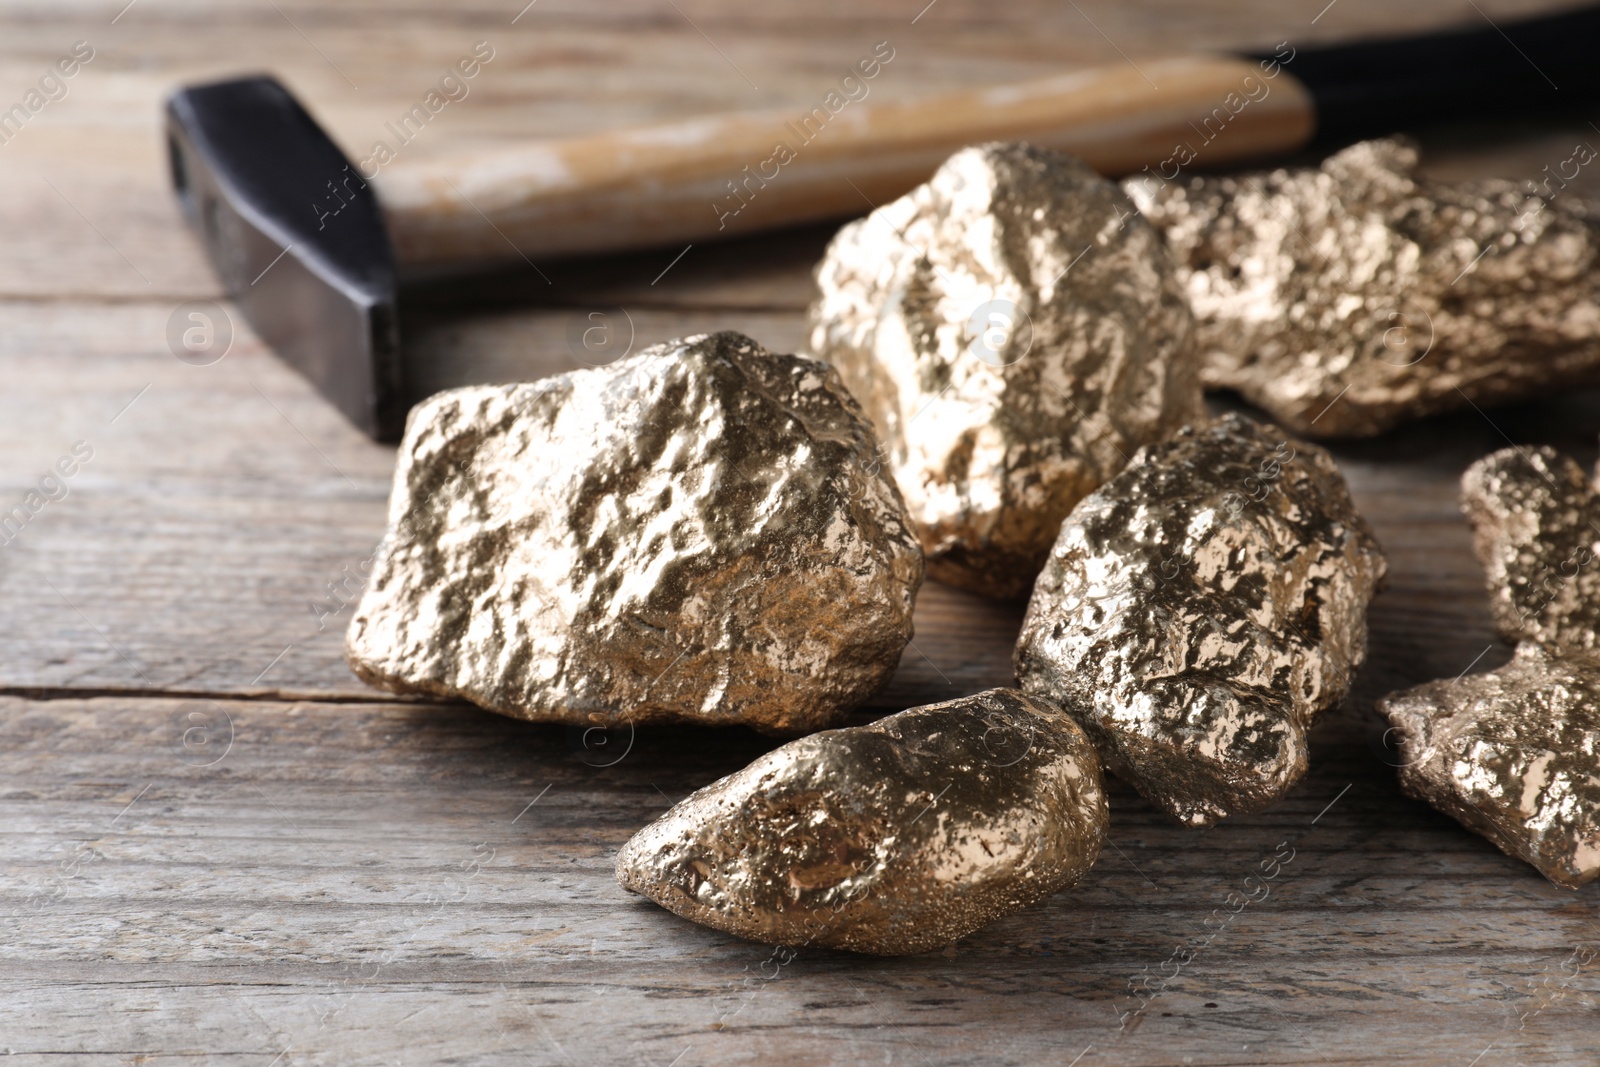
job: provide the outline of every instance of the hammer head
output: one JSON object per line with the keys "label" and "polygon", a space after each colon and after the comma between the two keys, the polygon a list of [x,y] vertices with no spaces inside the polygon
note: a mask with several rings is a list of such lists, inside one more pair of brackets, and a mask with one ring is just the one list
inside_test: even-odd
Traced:
{"label": "hammer head", "polygon": [[382,441],[398,438],[406,411],[401,399],[395,263],[381,211],[369,184],[291,94],[271,77],[255,77],[181,89],[167,101],[167,131],[173,183],[188,222],[198,230],[220,279],[260,337],[307,377],[357,426]]}

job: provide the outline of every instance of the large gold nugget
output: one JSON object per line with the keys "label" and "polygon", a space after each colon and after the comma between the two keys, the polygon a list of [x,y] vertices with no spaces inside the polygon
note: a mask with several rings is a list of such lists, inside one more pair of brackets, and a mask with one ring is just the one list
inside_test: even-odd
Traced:
{"label": "large gold nugget", "polygon": [[1417,150],[1407,143],[1385,140],[1359,143],[1327,159],[1320,168],[1164,182],[1148,174],[1124,183],[1143,212],[1168,235],[1195,314],[1205,384],[1237,391],[1298,433],[1327,437],[1374,435],[1409,419],[1475,404],[1484,406],[1547,393],[1566,384],[1600,381],[1600,242],[1572,194],[1563,195],[1559,178],[1534,191],[1509,181],[1437,182],[1414,178]]}
{"label": "large gold nugget", "polygon": [[1530,641],[1519,646],[1512,662],[1499,670],[1450,681],[1437,681],[1387,696],[1378,705],[1398,730],[1403,790],[1450,815],[1510,855],[1526,860],[1558,885],[1576,889],[1600,876],[1600,661],[1581,653],[1554,656]]}
{"label": "large gold nugget", "polygon": [[1141,450],[1126,470],[1080,504],[1064,524],[1028,607],[1016,653],[1016,672],[1024,689],[1054,699],[1083,725],[1113,771],[1178,820],[1193,827],[1261,809],[1282,797],[1307,769],[1307,734],[1317,716],[1343,699],[1366,652],[1366,606],[1385,574],[1386,562],[1366,522],[1355,510],[1342,476],[1327,453],[1232,414]]}
{"label": "large gold nugget", "polygon": [[463,388],[440,394],[414,408],[401,446],[386,540],[347,637],[347,659],[364,680],[397,691],[459,696],[517,718],[591,725],[676,721],[745,725],[780,734],[830,727],[888,678],[912,632],[912,604],[923,575],[922,555],[896,489],[873,464],[878,442],[832,368],[810,359],[769,353],[741,334],[723,333],[661,344],[613,365],[516,385]]}
{"label": "large gold nugget", "polygon": [[1022,144],[993,144],[960,150],[924,185],[841,230],[816,270],[820,296],[811,309],[811,350],[836,366],[877,427],[888,449],[887,461],[923,539],[932,577],[988,596],[1025,596],[1063,519],[1076,502],[1122,468],[1137,447],[1165,436],[1200,414],[1200,392],[1191,354],[1191,317],[1160,234],[1143,221],[1119,189],[1071,156]]}
{"label": "large gold nugget", "polygon": [[914,708],[864,726],[819,733],[785,745],[685,799],[626,843],[616,861],[620,884],[689,919],[752,940],[797,947],[810,945],[886,955],[917,953],[940,947],[1077,882],[1096,860],[1109,818],[1098,757],[1081,730],[1055,706],[1013,690],[996,689],[949,702]]}
{"label": "large gold nugget", "polygon": [[1485,568],[1497,629],[1508,641],[1533,640],[1550,647],[1600,651],[1600,496],[1575,462],[1547,447],[1510,447],[1475,462],[1462,478],[1462,506],[1473,527],[1475,552]]}

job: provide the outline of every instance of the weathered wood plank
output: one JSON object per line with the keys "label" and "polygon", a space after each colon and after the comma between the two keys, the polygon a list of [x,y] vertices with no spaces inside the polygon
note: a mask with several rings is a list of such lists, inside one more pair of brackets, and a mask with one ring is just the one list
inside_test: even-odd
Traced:
{"label": "weathered wood plank", "polygon": [[[363,566],[382,531],[393,451],[365,441],[241,328],[233,352],[212,367],[187,366],[166,350],[166,308],[141,303],[102,307],[17,303],[0,307],[0,350],[17,386],[0,399],[0,487],[7,508],[22,501],[44,471],[81,439],[95,450],[62,500],[47,504],[0,553],[0,619],[15,652],[0,663],[0,686],[312,694],[341,698],[371,697],[341,662],[343,605],[358,593]],[[1431,420],[1377,441],[1336,450],[1358,498],[1392,557],[1391,587],[1373,606],[1372,666],[1363,675],[1370,694],[1461,671],[1489,646],[1485,666],[1499,657],[1466,527],[1456,510],[1456,481],[1467,463],[1512,438],[1592,452],[1600,398],[1580,394],[1556,404]],[[919,604],[915,645],[881,704],[902,706],[1007,682],[1020,605],[990,603],[929,582]],[[527,310],[433,324],[421,342],[437,386],[528,377],[580,364],[565,340],[575,312]],[[633,315],[639,344],[706,328],[739,327],[780,348],[801,341],[799,312],[639,312]]]}
{"label": "weathered wood plank", "polygon": [[[870,961],[807,948],[782,966],[760,947],[688,924],[619,890],[609,871],[614,848],[669,802],[749,760],[766,743],[741,732],[641,730],[622,756],[583,751],[564,730],[517,723],[467,709],[124,699],[29,701],[0,700],[0,913],[7,916],[0,948],[0,1045],[34,1063],[51,1051],[106,1058],[204,1056],[215,1062],[281,1062],[726,1063],[782,1062],[1065,1063],[1093,1045],[1090,1063],[1364,1063],[1382,1043],[1385,1059],[1419,1063],[1480,1062],[1592,1063],[1600,1036],[1589,1024],[1600,992],[1591,968],[1561,970],[1575,948],[1600,945],[1591,907],[1397,792],[1390,773],[1365,751],[1359,728],[1338,718],[1318,732],[1319,766],[1281,807],[1201,833],[1179,829],[1120,787],[1114,795],[1113,843],[1082,886],[930,957]],[[1243,907],[1206,946],[1203,922],[1283,840],[1296,850],[1263,901]],[[1125,1031],[1117,1015],[1138,1006],[1127,985],[1185,944],[1197,955]]]}

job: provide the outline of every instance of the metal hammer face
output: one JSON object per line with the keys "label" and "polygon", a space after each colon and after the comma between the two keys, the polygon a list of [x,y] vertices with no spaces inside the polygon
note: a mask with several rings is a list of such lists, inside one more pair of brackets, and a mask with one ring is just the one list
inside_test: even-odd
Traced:
{"label": "metal hammer face", "polygon": [[255,77],[182,89],[167,104],[167,132],[173,183],[188,221],[198,230],[220,279],[261,338],[306,376],[358,427],[380,440],[398,439],[406,417],[401,393],[395,262],[379,205],[367,182],[289,92],[271,77]]}

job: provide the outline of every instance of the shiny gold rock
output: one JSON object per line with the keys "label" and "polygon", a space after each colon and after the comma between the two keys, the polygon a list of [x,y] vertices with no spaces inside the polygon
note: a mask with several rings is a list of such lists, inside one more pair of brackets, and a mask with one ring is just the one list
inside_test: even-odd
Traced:
{"label": "shiny gold rock", "polygon": [[1508,641],[1533,640],[1552,648],[1600,650],[1600,497],[1574,461],[1547,447],[1510,447],[1475,462],[1462,478],[1462,506],[1473,526],[1475,554],[1485,567],[1492,607],[1498,630]]}
{"label": "shiny gold rock", "polygon": [[1551,653],[1530,641],[1519,646],[1512,662],[1499,670],[1449,681],[1437,681],[1385,697],[1378,705],[1399,732],[1402,788],[1485,837],[1508,854],[1527,861],[1556,884],[1575,889],[1600,876],[1600,661],[1585,653]]}
{"label": "shiny gold rock", "polygon": [[1128,468],[1078,505],[1063,526],[1030,601],[1016,652],[1016,673],[1026,691],[1055,700],[1084,727],[1111,769],[1159,807],[1191,827],[1262,809],[1282,797],[1307,769],[1307,734],[1318,714],[1342,701],[1366,652],[1366,606],[1385,575],[1386,562],[1365,520],[1357,513],[1339,471],[1325,451],[1232,415],[1181,431],[1171,441],[1142,448]]}
{"label": "shiny gold rock", "polygon": [[938,948],[1075,883],[1096,860],[1108,819],[1099,760],[1082,731],[1055,706],[1014,690],[998,689],[944,703],[914,708],[864,726],[824,732],[791,742],[687,798],[627,842],[617,858],[617,879],[625,887],[686,918],[745,938],[797,948],[811,945],[891,956]]}
{"label": "shiny gold rock", "polygon": [[1369,436],[1416,417],[1474,404],[1485,406],[1548,392],[1571,383],[1600,381],[1600,241],[1574,197],[1507,181],[1439,182],[1416,178],[1417,150],[1405,142],[1382,139],[1345,148],[1316,168],[1166,182],[1146,174],[1124,182],[1134,202],[1167,235],[1197,321],[1198,346],[1206,385],[1235,390],[1298,433],[1327,437]]}
{"label": "shiny gold rock", "polygon": [[1062,520],[1076,502],[1122,468],[1138,445],[1162,438],[1202,410],[1191,350],[1191,317],[1162,239],[1118,189],[1071,156],[1022,144],[992,144],[962,150],[951,157],[928,183],[841,230],[815,273],[821,294],[811,309],[811,351],[836,366],[877,427],[928,556],[929,576],[985,595],[1020,596],[1028,591]]}
{"label": "shiny gold rock", "polygon": [[888,678],[912,632],[912,604],[924,572],[921,552],[896,489],[873,465],[878,442],[832,368],[809,359],[769,353],[741,334],[721,333],[662,344],[605,368],[573,372],[529,384],[464,388],[441,393],[413,409],[400,450],[386,540],[347,637],[347,658],[363,680],[397,691],[456,696],[518,718],[601,726],[667,721],[746,725],[778,734],[831,726]]}

